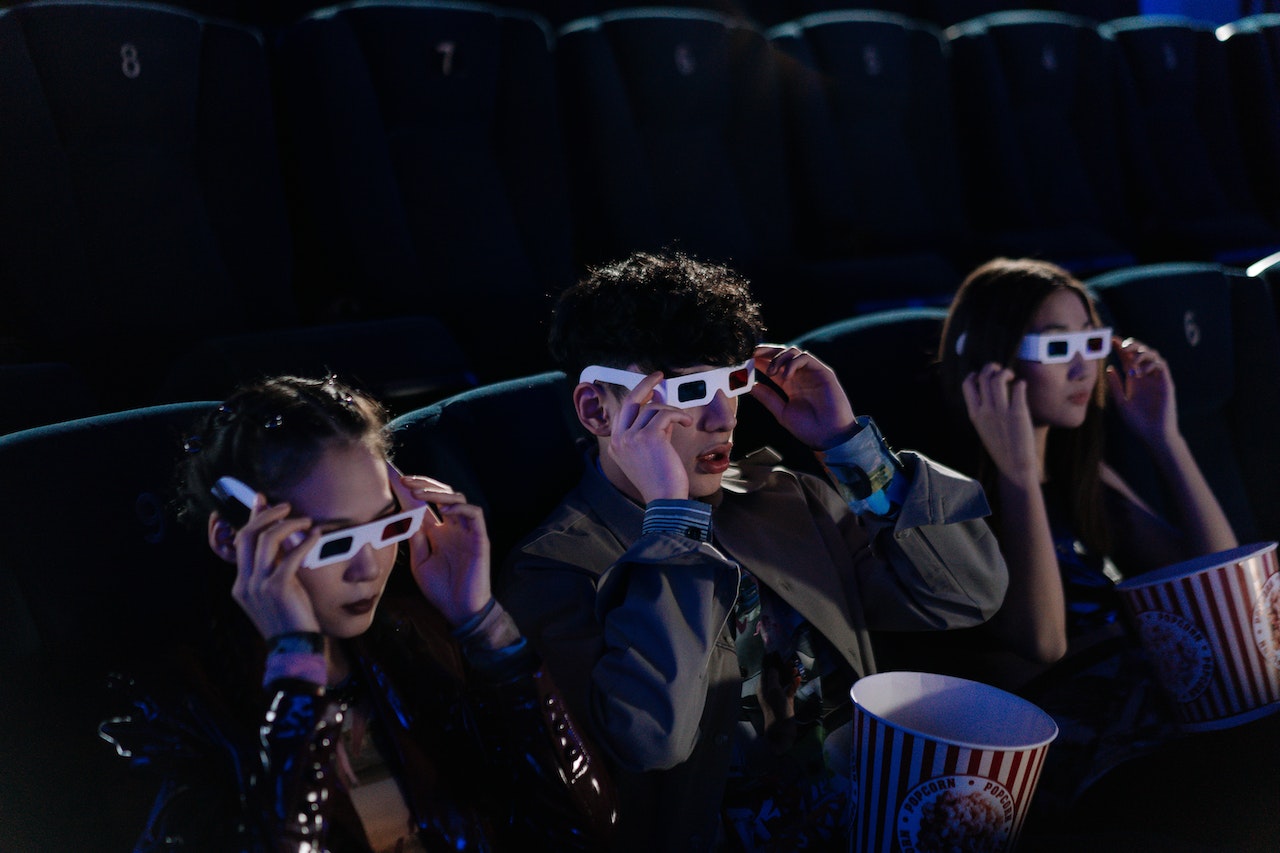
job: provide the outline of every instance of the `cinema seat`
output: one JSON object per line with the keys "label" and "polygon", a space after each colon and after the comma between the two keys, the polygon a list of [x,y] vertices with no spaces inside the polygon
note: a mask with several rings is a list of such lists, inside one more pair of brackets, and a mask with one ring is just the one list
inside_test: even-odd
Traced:
{"label": "cinema seat", "polygon": [[947,309],[938,307],[921,307],[883,311],[843,320],[812,330],[791,342],[813,353],[835,369],[857,413],[872,415],[893,447],[918,450],[958,468],[968,471],[977,451],[958,437],[969,433],[949,426],[953,415],[947,411],[935,367],[938,342]]}
{"label": "cinema seat", "polygon": [[397,465],[403,472],[424,474],[445,481],[485,510],[495,566],[500,566],[507,552],[526,534],[533,530],[580,478],[584,447],[578,440],[586,436],[572,408],[571,385],[562,372],[553,371],[480,386],[395,418],[390,425]]}
{"label": "cinema seat", "polygon": [[759,32],[743,22],[709,12],[690,9],[635,8],[571,22],[559,32],[556,49],[566,117],[566,142],[573,167],[582,250],[589,260],[611,259],[634,248],[656,249],[678,239],[684,248],[718,261],[734,260],[750,269],[791,252],[785,170],[773,168],[784,163],[779,93],[766,43]]}
{"label": "cinema seat", "polygon": [[408,2],[346,4],[318,10],[279,32],[273,54],[278,83],[282,135],[298,243],[302,305],[313,322],[333,322],[346,316],[379,317],[425,314],[439,317],[455,336],[482,381],[491,381],[546,366],[544,319],[550,315],[550,295],[576,276],[549,28],[537,15],[480,4]]}
{"label": "cinema seat", "polygon": [[794,311],[813,301],[814,282],[798,274],[780,92],[771,49],[760,31],[741,19],[697,9],[629,8],[571,22],[560,30],[556,45],[579,254],[584,263],[609,262],[637,250],[678,249],[705,260],[730,264],[750,278],[775,331],[803,328]]}
{"label": "cinema seat", "polygon": [[[1280,445],[1275,440],[1274,425],[1280,416],[1280,335],[1265,282],[1232,268],[1214,264],[1181,263],[1144,265],[1105,274],[1088,280],[1119,335],[1135,337],[1156,348],[1167,359],[1176,384],[1179,426],[1241,542],[1280,538],[1280,487],[1274,473],[1280,470]],[[1145,447],[1118,423],[1118,417],[1112,417],[1108,437],[1108,458],[1137,491],[1165,513],[1171,513],[1169,497]]]}
{"label": "cinema seat", "polygon": [[1152,224],[1155,256],[1163,260],[1200,260],[1242,265],[1280,248],[1280,228],[1265,219],[1250,186],[1263,177],[1246,169],[1224,48],[1209,25],[1187,19],[1162,16],[1142,16],[1111,21],[1098,29],[1118,46],[1133,81],[1137,107],[1132,113],[1141,136],[1140,155],[1129,164],[1145,183],[1142,192]]}
{"label": "cinema seat", "polygon": [[929,262],[938,273],[895,284],[897,292],[871,293],[874,282],[858,280],[863,297],[889,299],[899,294],[938,301],[949,297],[960,281],[954,262],[973,244],[965,218],[947,66],[941,31],[922,22],[889,13],[857,10],[815,14],[772,28],[766,34],[779,53],[776,63],[783,83],[798,244],[807,255],[832,258],[913,258],[918,269]]}
{"label": "cinema seat", "polygon": [[1273,12],[1246,17],[1218,28],[1216,34],[1226,53],[1232,98],[1238,122],[1239,136],[1250,178],[1249,183],[1261,211],[1273,225],[1280,226],[1280,13]]}
{"label": "cinema seat", "polygon": [[335,374],[374,395],[393,413],[405,412],[479,384],[455,337],[437,318],[422,316],[403,316],[346,324],[317,325],[282,330],[271,335],[246,334],[211,337],[195,344],[172,365],[161,387],[160,397],[171,400],[225,399],[238,384],[266,376],[284,374],[313,377]]}
{"label": "cinema seat", "polygon": [[0,303],[34,360],[66,361],[83,370],[96,389],[110,388],[115,409],[148,400],[167,364],[192,341],[211,334],[260,330],[293,323],[290,239],[278,166],[265,58],[256,32],[158,5],[101,2],[35,3],[0,10],[0,269]]}
{"label": "cinema seat", "polygon": [[864,311],[864,303],[888,297],[908,299],[922,283],[948,278],[947,266],[925,255],[875,256],[814,252],[798,241],[777,56],[761,31],[743,19],[695,9],[632,8],[574,21],[561,28],[556,46],[580,256],[585,263],[607,262],[637,249],[675,248],[705,260],[728,263],[751,279],[774,337],[787,337],[812,326],[816,320]]}
{"label": "cinema seat", "polygon": [[1123,169],[1127,141],[1121,132],[1126,105],[1122,63],[1112,44],[1101,38],[1092,20],[1059,13],[1024,10],[998,13],[971,19],[946,29],[954,90],[958,142],[971,224],[992,254],[1041,257],[1084,275],[1133,263],[1140,229],[1134,220]]}
{"label": "cinema seat", "polygon": [[128,764],[97,736],[97,725],[110,708],[105,696],[106,673],[141,655],[152,655],[184,637],[200,607],[202,589],[196,564],[207,552],[202,533],[179,528],[169,511],[170,484],[186,426],[213,403],[186,403],[100,415],[0,436],[4,510],[0,516],[0,713],[7,734],[0,742],[0,760],[8,770],[0,783],[0,837],[6,850],[130,850],[146,819],[155,787],[125,772]]}
{"label": "cinema seat", "polygon": [[1259,278],[1264,284],[1276,312],[1277,321],[1280,322],[1280,252],[1276,252],[1253,263],[1246,268],[1246,274],[1251,277]]}

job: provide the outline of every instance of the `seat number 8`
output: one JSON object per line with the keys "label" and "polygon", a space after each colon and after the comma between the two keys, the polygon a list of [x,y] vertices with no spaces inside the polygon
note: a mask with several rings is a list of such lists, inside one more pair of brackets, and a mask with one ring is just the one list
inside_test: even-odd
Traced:
{"label": "seat number 8", "polygon": [[125,43],[120,47],[121,66],[121,70],[125,77],[129,79],[135,79],[140,76],[141,70],[140,61],[137,47],[131,43]]}

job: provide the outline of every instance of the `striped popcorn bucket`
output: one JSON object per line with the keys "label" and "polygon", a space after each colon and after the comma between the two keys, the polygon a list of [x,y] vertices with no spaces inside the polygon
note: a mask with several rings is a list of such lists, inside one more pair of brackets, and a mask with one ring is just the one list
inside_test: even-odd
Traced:
{"label": "striped popcorn bucket", "polygon": [[1232,727],[1280,709],[1280,578],[1275,541],[1244,546],[1173,565],[1122,582],[1117,586],[1161,686],[1171,699],[1182,728],[1194,731]]}
{"label": "striped popcorn bucket", "polygon": [[1013,851],[1029,808],[1050,743],[1059,732],[1051,716],[1030,702],[989,685],[955,677],[917,672],[886,672],[859,679],[853,686],[853,730],[854,826],[850,849],[859,853],[931,853],[935,851]]}

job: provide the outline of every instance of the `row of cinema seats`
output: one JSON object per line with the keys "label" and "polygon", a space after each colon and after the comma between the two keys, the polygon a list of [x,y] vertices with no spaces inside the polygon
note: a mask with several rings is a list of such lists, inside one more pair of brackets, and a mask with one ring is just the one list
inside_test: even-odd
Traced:
{"label": "row of cinema seats", "polygon": [[[0,435],[0,471],[5,471],[0,529],[0,761],[0,850],[124,850],[142,823],[152,789],[145,780],[131,775],[94,732],[104,707],[104,673],[139,654],[156,655],[199,627],[203,590],[194,567],[211,558],[202,533],[178,526],[168,508],[170,480],[186,425],[212,401],[146,407]],[[1280,342],[1263,268],[1250,276],[1216,264],[1183,263],[1135,267],[1094,277],[1090,282],[1118,331],[1150,342],[1166,356],[1176,377],[1180,424],[1242,541],[1280,538],[1280,450],[1273,429],[1280,416]],[[568,380],[558,372],[543,372],[472,388],[396,418],[391,429],[400,468],[444,478],[485,509],[496,556],[505,553],[548,512],[580,475],[580,430],[571,410]],[[939,307],[919,306],[870,313],[817,328],[793,339],[835,367],[859,412],[873,414],[896,446],[919,448],[966,468],[960,433],[943,413],[931,363],[944,312]],[[743,452],[769,442],[795,467],[813,469],[813,458],[784,437],[759,403],[743,399],[736,444]],[[1111,461],[1157,507],[1168,506],[1146,455],[1121,440],[1109,444]]]}
{"label": "row of cinema seats", "polygon": [[413,1],[333,6],[267,31],[200,17],[180,8],[128,2],[28,2],[0,11],[0,376],[4,393],[40,382],[51,394],[5,410],[4,430],[133,405],[214,397],[255,369],[335,370],[362,380],[403,411],[461,388],[549,367],[542,342],[550,296],[590,264],[642,248],[676,245],[706,258],[729,261],[755,278],[776,338],[877,306],[943,301],[969,266],[996,253],[1047,256],[1085,274],[1136,262],[1189,260],[1246,264],[1280,247],[1280,99],[1274,86],[1280,18],[1258,15],[1218,32],[1189,20],[1129,18],[1105,24],[1057,12],[1004,12],[948,28],[881,11],[828,11],[762,30],[741,19],[699,9],[634,8],[570,22],[554,32],[545,19],[515,8]]}
{"label": "row of cinema seats", "polygon": [[[1134,0],[933,0],[866,0],[856,3],[844,0],[661,0],[507,0],[499,5],[536,13],[557,26],[579,18],[600,15],[626,8],[651,7],[685,7],[742,17],[763,28],[812,14],[857,7],[903,15],[943,27],[986,14],[1014,9],[1032,9],[1063,12],[1100,21],[1139,14],[1143,4]],[[333,4],[324,0],[276,0],[268,4],[253,0],[174,0],[170,4],[200,15],[228,20],[268,29],[286,25],[307,14]],[[1242,16],[1274,10],[1274,0],[1256,0],[1239,4]],[[0,0],[0,7],[15,5],[29,0]]]}

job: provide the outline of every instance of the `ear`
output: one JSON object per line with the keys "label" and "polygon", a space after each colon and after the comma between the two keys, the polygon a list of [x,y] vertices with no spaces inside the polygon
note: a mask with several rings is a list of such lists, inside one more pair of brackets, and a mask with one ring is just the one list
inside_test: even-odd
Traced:
{"label": "ear", "polygon": [[574,407],[580,422],[593,435],[603,437],[611,434],[610,415],[607,405],[607,395],[600,387],[592,383],[578,383],[573,392]]}
{"label": "ear", "polygon": [[234,565],[237,561],[234,541],[236,532],[229,522],[221,517],[218,512],[214,511],[209,516],[207,526],[207,537],[210,548],[221,559]]}

